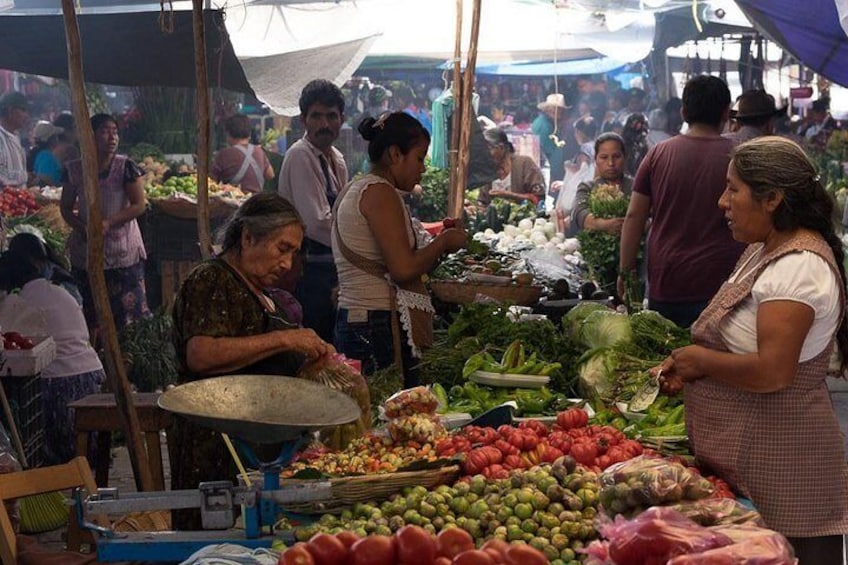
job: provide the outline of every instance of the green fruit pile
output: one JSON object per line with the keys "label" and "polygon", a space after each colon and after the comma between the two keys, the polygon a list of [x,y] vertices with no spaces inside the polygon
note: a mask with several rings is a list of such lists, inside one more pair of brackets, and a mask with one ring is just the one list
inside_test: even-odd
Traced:
{"label": "green fruit pile", "polygon": [[579,563],[576,551],[598,536],[592,522],[597,514],[599,482],[597,473],[575,467],[573,459],[563,458],[557,463],[514,472],[508,479],[491,481],[480,474],[452,486],[442,485],[430,491],[421,486],[410,487],[382,504],[357,504],[337,516],[325,515],[315,524],[296,530],[297,540],[306,541],[319,531],[331,533],[350,530],[361,536],[372,534],[389,535],[408,524],[418,525],[432,534],[453,527],[459,527],[471,534],[478,546],[492,538],[510,542],[524,542],[539,550],[555,564]]}

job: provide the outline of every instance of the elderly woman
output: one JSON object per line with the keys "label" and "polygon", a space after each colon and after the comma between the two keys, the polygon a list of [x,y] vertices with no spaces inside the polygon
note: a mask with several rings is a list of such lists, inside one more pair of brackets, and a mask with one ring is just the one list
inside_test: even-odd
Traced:
{"label": "elderly woman", "polygon": [[[175,346],[179,365],[179,383],[232,373],[295,375],[304,360],[334,353],[334,348],[320,339],[312,329],[303,329],[287,318],[285,309],[274,301],[265,289],[274,286],[286,274],[301,246],[305,229],[296,211],[289,202],[273,193],[259,193],[247,200],[223,228],[222,252],[219,256],[201,264],[190,272],[179,291],[173,310]],[[234,475],[226,448],[216,433],[194,426],[178,417],[170,443],[173,489],[196,488],[200,481],[228,479]],[[195,529],[200,526],[197,512],[175,512],[175,527],[182,529]]]}
{"label": "elderly woman", "polygon": [[801,565],[842,565],[842,536],[848,532],[848,469],[843,441],[825,380],[832,351],[841,353],[841,368],[844,375],[848,351],[843,243],[833,229],[833,201],[825,191],[813,164],[796,143],[777,137],[762,137],[737,146],[728,169],[726,188],[719,201],[734,239],[750,244],[730,276],[692,327],[693,345],[676,350],[662,363],[660,379],[667,391],[684,390],[688,433],[696,460],[730,483],[736,491],[751,499],[769,527],[789,537]]}
{"label": "elderly woman", "polygon": [[578,230],[603,231],[613,235],[619,235],[625,218],[596,218],[589,210],[588,201],[590,194],[600,185],[614,185],[627,197],[631,193],[633,178],[625,174],[625,165],[626,153],[624,140],[618,134],[610,132],[599,135],[594,144],[594,160],[596,175],[595,179],[588,183],[581,183],[578,187],[575,197],[572,212],[572,225]]}
{"label": "elderly woman", "polygon": [[402,194],[411,192],[421,179],[430,138],[425,128],[414,118],[402,112],[382,115],[378,120],[368,116],[359,125],[359,132],[368,143],[370,172],[347,185],[339,195],[334,210],[332,239],[334,260],[339,274],[339,309],[336,328],[336,345],[347,357],[361,360],[365,375],[394,363],[403,366],[405,387],[417,383],[412,369],[414,357],[420,357],[422,349],[432,344],[432,306],[421,277],[433,268],[443,254],[463,248],[466,242],[466,232],[458,228],[446,229],[425,246],[418,248],[409,213],[402,200]]}
{"label": "elderly woman", "polygon": [[497,178],[488,186],[482,188],[479,193],[478,202],[488,207],[494,197],[501,197],[516,201],[529,200],[535,204],[545,200],[545,182],[541,171],[532,158],[516,154],[513,145],[508,139],[504,130],[500,128],[490,128],[484,132],[484,137],[489,146],[490,153],[495,163]]}
{"label": "elderly woman", "polygon": [[[97,155],[104,243],[104,267],[111,309],[118,329],[142,317],[151,316],[147,304],[144,277],[144,263],[146,252],[137,220],[146,210],[146,199],[141,178],[143,174],[137,165],[126,156],[117,154],[119,138],[117,122],[111,115],[97,114],[91,118],[91,127],[94,132]],[[67,163],[67,175],[64,181],[60,207],[62,216],[73,230],[67,244],[71,261],[72,273],[77,281],[84,300],[83,310],[90,328],[94,328],[96,320],[87,271],[86,227],[88,220],[88,207],[83,189],[81,161],[75,160]]]}

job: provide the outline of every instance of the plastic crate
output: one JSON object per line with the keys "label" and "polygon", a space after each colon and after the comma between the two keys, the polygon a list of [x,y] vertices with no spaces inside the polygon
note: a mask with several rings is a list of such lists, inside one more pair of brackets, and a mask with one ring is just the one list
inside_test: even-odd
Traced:
{"label": "plastic crate", "polygon": [[[36,467],[42,464],[42,452],[44,428],[42,404],[41,381],[39,375],[29,377],[10,377],[0,378],[0,385],[2,385],[9,403],[14,420],[20,436],[27,462],[30,467]],[[9,423],[1,410],[0,416],[6,429],[10,429]]]}

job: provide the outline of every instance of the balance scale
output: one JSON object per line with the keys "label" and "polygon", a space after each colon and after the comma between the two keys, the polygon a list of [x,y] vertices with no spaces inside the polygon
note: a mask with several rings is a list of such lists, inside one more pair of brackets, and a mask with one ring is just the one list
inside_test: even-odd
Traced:
{"label": "balance scale", "polygon": [[[270,547],[274,539],[274,525],[287,504],[328,500],[331,496],[330,481],[280,485],[280,470],[288,465],[298,449],[318,429],[351,423],[360,417],[359,406],[348,395],[313,382],[295,378],[269,375],[234,375],[194,381],[166,391],[158,400],[159,406],[204,427],[232,436],[250,465],[259,469],[263,475],[262,484],[234,486],[230,481],[203,482],[194,490],[131,493],[120,495],[117,488],[101,488],[85,497],[81,491],[76,492],[76,508],[83,528],[91,530],[95,534],[98,562],[131,561],[182,561],[198,550],[209,545],[231,543],[251,548]],[[96,525],[92,519],[96,515],[179,509],[200,509],[203,527],[202,531],[118,532]],[[246,442],[263,444],[283,442],[280,456],[272,462],[259,462]],[[235,530],[235,509],[239,505],[241,509],[244,530]],[[290,532],[281,537],[288,543],[293,541]]]}

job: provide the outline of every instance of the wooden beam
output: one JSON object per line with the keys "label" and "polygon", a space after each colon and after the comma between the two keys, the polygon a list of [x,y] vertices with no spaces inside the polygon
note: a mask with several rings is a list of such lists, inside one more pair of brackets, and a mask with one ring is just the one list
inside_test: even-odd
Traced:
{"label": "wooden beam", "polygon": [[85,97],[85,87],[81,44],[74,0],[62,0],[68,55],[68,69],[73,113],[80,145],[84,190],[88,208],[87,237],[87,272],[105,350],[104,360],[121,416],[122,427],[125,434],[132,466],[140,489],[146,491],[154,488],[147,457],[118,340],[117,331],[107,292],[104,269],[101,199],[94,133],[87,125],[89,121],[89,111]]}
{"label": "wooden beam", "polygon": [[462,202],[459,197],[464,197],[465,188],[467,183],[470,157],[470,139],[472,118],[474,114],[472,106],[472,98],[474,89],[481,9],[481,0],[474,0],[473,6],[470,43],[464,71],[462,89],[462,121],[460,131],[460,138],[458,150],[457,187],[459,206]]}
{"label": "wooden beam", "polygon": [[462,118],[462,97],[461,64],[462,52],[461,48],[462,38],[463,0],[456,0],[456,25],[454,59],[452,88],[453,92],[453,102],[454,110],[452,116],[451,136],[448,149],[449,165],[449,179],[447,213],[448,217],[455,218],[461,217],[464,194],[464,188],[460,188],[458,182],[458,151]]}
{"label": "wooden beam", "polygon": [[210,230],[208,181],[209,171],[210,141],[210,101],[207,70],[207,62],[205,44],[205,27],[203,17],[203,8],[204,0],[193,0],[193,32],[194,37],[197,105],[197,143],[196,147],[197,163],[198,238],[202,259],[209,259],[212,255],[212,247]]}

